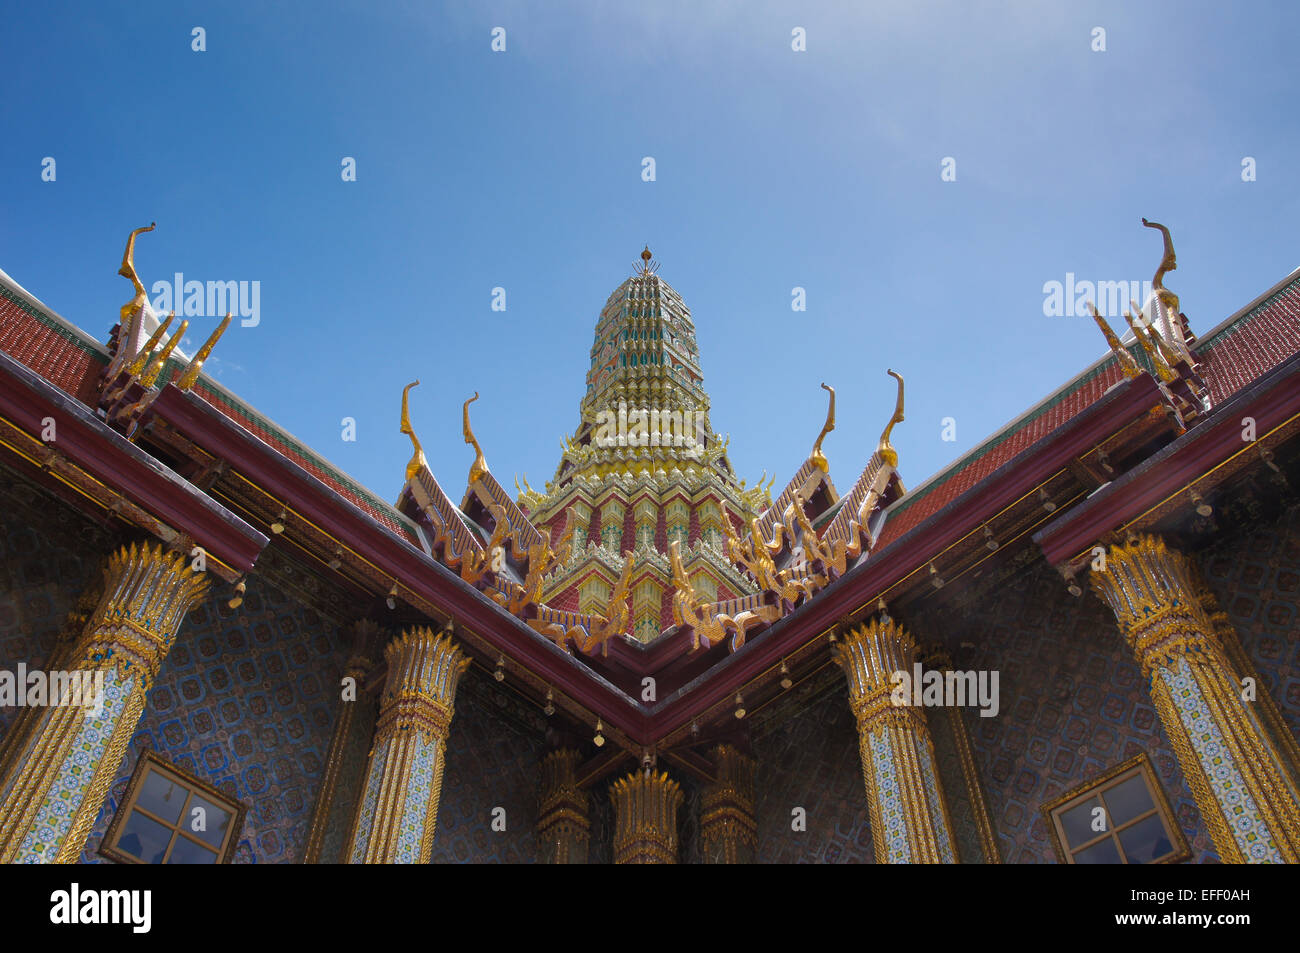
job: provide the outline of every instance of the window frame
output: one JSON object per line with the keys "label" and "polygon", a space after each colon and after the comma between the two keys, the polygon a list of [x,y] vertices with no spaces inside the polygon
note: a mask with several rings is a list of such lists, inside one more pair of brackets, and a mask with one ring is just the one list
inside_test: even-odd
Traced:
{"label": "window frame", "polygon": [[[132,812],[138,810],[146,817],[169,828],[173,831],[160,866],[165,865],[181,836],[215,852],[217,864],[230,864],[247,809],[245,805],[229,797],[211,785],[183,771],[150,749],[140,755],[126,790],[101,843],[98,853],[116,863],[154,866],[117,846],[119,839],[125,831],[126,823]],[[136,805],[137,796],[149,771],[154,771],[186,790],[187,796],[177,823],[171,823]],[[231,819],[221,846],[214,849],[213,845],[195,836],[186,829],[184,822],[187,817],[191,801],[196,794],[231,813]]]}
{"label": "window frame", "polygon": [[[1075,865],[1074,855],[1099,843],[1108,836],[1112,839],[1123,864],[1131,863],[1117,834],[1153,816],[1159,816],[1172,845],[1172,852],[1152,864],[1169,864],[1182,862],[1190,858],[1191,852],[1185,835],[1177,821],[1164,790],[1146,753],[1141,753],[1107,770],[1041,806],[1058,862]],[[1106,790],[1114,788],[1133,777],[1142,777],[1154,806],[1153,810],[1147,811],[1078,845],[1071,847],[1060,823],[1065,812],[1090,798],[1096,798],[1110,815],[1104,796]]]}

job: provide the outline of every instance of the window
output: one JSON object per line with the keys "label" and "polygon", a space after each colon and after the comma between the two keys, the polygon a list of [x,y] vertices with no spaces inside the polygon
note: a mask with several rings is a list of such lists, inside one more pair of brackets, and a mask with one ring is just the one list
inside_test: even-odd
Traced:
{"label": "window", "polygon": [[1042,806],[1058,857],[1066,864],[1138,864],[1179,862],[1190,857],[1190,851],[1146,755],[1142,754],[1111,769],[1088,783]]}
{"label": "window", "polygon": [[146,751],[141,757],[100,849],[101,854],[117,862],[141,864],[214,864],[229,862],[243,818],[245,808],[203,782],[184,774],[151,751]]}

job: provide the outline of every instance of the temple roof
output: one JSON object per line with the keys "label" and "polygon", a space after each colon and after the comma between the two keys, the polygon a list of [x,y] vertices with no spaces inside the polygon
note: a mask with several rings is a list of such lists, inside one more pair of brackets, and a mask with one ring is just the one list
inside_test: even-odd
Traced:
{"label": "temple roof", "polygon": [[[1085,410],[1124,377],[1115,357],[1108,354],[914,489],[889,509],[880,544],[893,542],[993,472]],[[1296,270],[1200,338],[1198,348],[1204,366],[1202,372],[1215,404],[1300,351],[1300,269]]]}
{"label": "temple roof", "polygon": [[[479,631],[464,635],[479,654],[503,652],[546,678],[572,699],[576,711],[601,711],[609,724],[646,743],[678,733],[741,684],[749,684],[790,653],[813,650],[830,625],[851,614],[870,610],[885,587],[943,585],[934,577],[936,560],[951,567],[950,580],[970,567],[957,547],[984,549],[979,524],[1030,498],[1013,484],[1030,478],[1025,470],[1060,473],[1057,507],[1105,495],[1059,462],[1095,452],[1099,434],[1150,433],[1157,441],[1133,444],[1129,465],[1174,440],[1196,440],[1227,425],[1232,406],[1215,416],[1217,405],[1253,397],[1248,386],[1267,376],[1272,389],[1292,387],[1291,369],[1300,350],[1300,272],[1293,272],[1198,341],[1199,370],[1209,394],[1205,417],[1213,427],[1172,428],[1164,416],[1168,397],[1140,352],[1132,355],[1147,372],[1129,376],[1113,351],[909,493],[874,457],[847,496],[799,514],[793,489],[783,507],[769,507],[761,525],[786,532],[774,569],[789,568],[786,584],[805,585],[809,532],[815,529],[823,545],[864,512],[853,500],[877,500],[863,550],[846,572],[843,547],[836,554],[840,567],[822,587],[790,598],[769,630],[754,629],[755,650],[727,665],[707,651],[684,657],[668,684],[673,688],[656,707],[637,704],[629,673],[669,672],[671,652],[684,652],[681,639],[664,639],[649,647],[618,645],[606,664],[577,662],[528,628],[522,615],[510,611],[511,591],[474,591],[439,564],[419,526],[225,389],[204,376],[190,389],[163,386],[180,375],[186,362],[171,358],[157,381],[162,435],[177,442],[148,444],[156,469],[195,493],[206,493],[216,464],[248,474],[248,497],[234,501],[247,521],[231,533],[256,542],[257,529],[274,534],[274,510],[298,493],[332,509],[338,519],[299,523],[318,563],[336,571],[341,557],[361,612],[367,599],[390,592],[423,612],[475,617]],[[583,409],[586,436],[596,435],[586,412],[602,401],[669,395],[683,406],[704,391],[689,313],[658,275],[644,273],[623,281],[601,312]],[[29,376],[19,363],[84,406],[92,419],[110,351],[0,273],[0,348],[12,356],[10,376]],[[484,509],[503,515],[512,534],[526,541],[529,521],[546,530],[535,509],[512,507],[502,489],[491,480]],[[569,485],[574,494],[599,487],[602,494],[630,489],[638,494],[654,472],[629,473],[624,471]],[[777,605],[736,592],[724,600],[720,591],[717,604],[736,615],[771,623]],[[540,558],[509,567],[508,581],[534,586],[547,567]],[[186,435],[210,444],[206,473],[184,457]],[[730,468],[721,453],[700,477],[727,488]],[[580,613],[562,605],[551,609],[545,622],[571,628]],[[133,450],[110,433],[98,451],[104,459]],[[1016,526],[1006,525],[999,552],[1006,552],[1013,537],[1027,546]],[[794,488],[814,487],[806,467],[790,483]],[[611,335],[615,358],[636,355],[636,364],[609,363]],[[38,454],[43,466],[63,466],[54,452]],[[113,488],[113,469],[95,470]],[[481,523],[474,536],[480,543],[491,528]],[[572,469],[602,464],[570,459]],[[18,438],[35,444],[29,424]],[[227,499],[235,480],[218,485]],[[147,513],[135,523],[148,530]],[[99,505],[120,506],[108,496]]]}

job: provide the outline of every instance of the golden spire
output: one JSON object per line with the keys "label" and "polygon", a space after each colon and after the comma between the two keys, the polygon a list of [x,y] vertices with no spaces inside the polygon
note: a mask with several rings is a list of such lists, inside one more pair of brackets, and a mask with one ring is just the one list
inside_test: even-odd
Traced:
{"label": "golden spire", "polygon": [[400,432],[408,435],[413,445],[413,455],[406,468],[405,475],[408,482],[412,480],[422,467],[427,467],[427,462],[421,447],[410,422],[408,395],[411,388],[420,384],[418,379],[404,387],[402,394],[400,426]]}
{"label": "golden spire", "polygon": [[131,363],[127,368],[127,374],[133,377],[140,374],[144,369],[153,351],[176,315],[172,310],[159,325]]}
{"label": "golden spire", "polygon": [[634,276],[639,277],[653,275],[657,270],[659,266],[657,262],[652,262],[652,254],[647,244],[641,254],[642,263],[638,271],[634,272]]}
{"label": "golden spire", "polygon": [[476,458],[469,471],[468,482],[471,486],[488,472],[486,461],[481,447],[472,432],[468,407],[470,403],[478,399],[479,395],[476,391],[474,396],[465,402],[463,408],[463,431],[465,442],[473,446],[476,452]]}
{"label": "golden spire", "polygon": [[232,313],[228,311],[222,321],[191,360],[185,371],[177,383],[177,387],[181,390],[188,390],[196,383],[200,372],[205,361],[221,337],[232,321]]}
{"label": "golden spire", "polygon": [[888,465],[896,467],[898,462],[898,456],[896,451],[889,442],[889,438],[894,426],[904,421],[904,381],[902,376],[888,368],[887,373],[898,381],[897,401],[895,411],[883,432],[878,445],[877,452]]}
{"label": "golden spire", "polygon": [[826,421],[813,446],[810,458],[814,465],[824,472],[828,472],[829,466],[828,461],[821,449],[821,445],[825,436],[835,428],[835,389],[822,382],[821,387],[829,392],[829,404]]}
{"label": "golden spire", "polygon": [[1141,372],[1139,365],[1129,352],[1122,345],[1120,341],[1090,299],[1087,304],[1093,315],[1095,321],[1105,337],[1109,347],[1127,378],[1137,377]]}
{"label": "golden spire", "polygon": [[189,324],[188,320],[183,320],[175,334],[170,338],[165,346],[153,359],[139,378],[139,382],[146,387],[152,387],[168,358],[184,336]]}

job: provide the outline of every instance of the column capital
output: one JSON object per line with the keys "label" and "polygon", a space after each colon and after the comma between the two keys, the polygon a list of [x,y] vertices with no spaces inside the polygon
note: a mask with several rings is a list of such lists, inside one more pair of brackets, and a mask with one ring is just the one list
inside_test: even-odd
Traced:
{"label": "column capital", "polygon": [[924,726],[924,718],[919,709],[908,705],[896,705],[890,698],[896,686],[895,673],[903,673],[910,677],[918,652],[915,640],[902,626],[891,620],[884,622],[872,618],[868,623],[847,631],[833,649],[833,659],[845,673],[848,682],[851,706],[861,730],[869,730],[878,724],[896,724],[901,727]]}
{"label": "column capital", "polygon": [[147,691],[156,676],[186,613],[207,594],[211,583],[205,574],[193,571],[186,556],[165,551],[160,544],[131,544],[112,553],[104,564],[101,596],[69,661],[86,668],[114,668],[124,677],[140,677],[140,687]]}
{"label": "column capital", "polygon": [[1191,660],[1208,661],[1221,650],[1212,622],[1206,614],[1195,584],[1195,571],[1186,556],[1157,536],[1141,535],[1126,543],[1111,546],[1106,550],[1103,568],[1092,570],[1090,583],[1096,593],[1114,612],[1121,634],[1134,651],[1146,677],[1155,669],[1167,667],[1186,655]]}
{"label": "column capital", "polygon": [[613,783],[610,788],[616,816],[616,829],[614,843],[614,863],[619,864],[673,864],[677,862],[678,841],[676,815],[684,797],[679,784],[668,777],[667,773],[636,772]]}
{"label": "column capital", "polygon": [[439,634],[427,627],[418,627],[406,631],[391,641],[385,650],[388,671],[386,683],[380,699],[381,712],[376,731],[376,741],[384,740],[399,732],[413,731],[426,741],[435,739],[445,741],[454,711],[454,698],[460,676],[471,663],[448,634]]}

